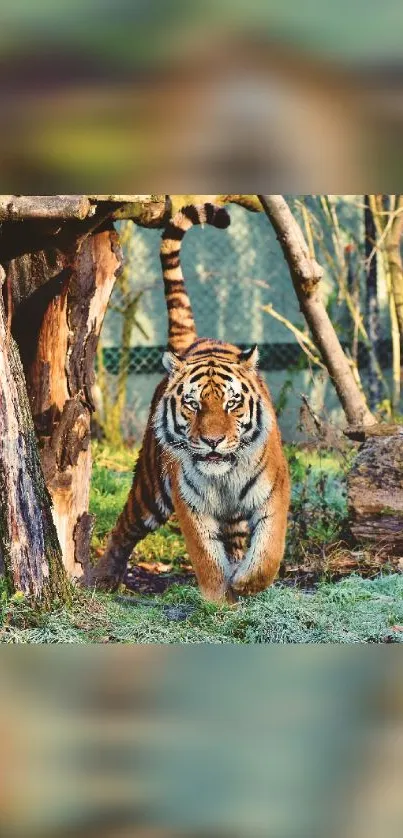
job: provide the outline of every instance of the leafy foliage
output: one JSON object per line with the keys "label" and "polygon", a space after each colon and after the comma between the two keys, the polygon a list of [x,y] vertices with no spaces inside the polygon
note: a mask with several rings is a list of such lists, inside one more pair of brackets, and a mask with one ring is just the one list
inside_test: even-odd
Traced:
{"label": "leafy foliage", "polygon": [[295,551],[301,552],[301,546],[307,543],[311,550],[314,543],[328,544],[337,539],[347,516],[346,489],[346,477],[348,458],[342,458],[331,452],[305,452],[294,446],[288,446],[287,451],[292,483],[292,512],[288,538],[288,557],[295,558]]}

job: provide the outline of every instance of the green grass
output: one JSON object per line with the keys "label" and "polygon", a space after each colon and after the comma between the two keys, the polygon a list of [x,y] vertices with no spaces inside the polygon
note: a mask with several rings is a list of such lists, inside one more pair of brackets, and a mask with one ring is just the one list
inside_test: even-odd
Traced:
{"label": "green grass", "polygon": [[[322,580],[314,591],[307,592],[280,582],[258,596],[242,600],[234,607],[218,607],[203,600],[195,586],[173,586],[161,596],[142,596],[101,595],[94,592],[75,590],[71,608],[56,607],[50,615],[37,615],[20,595],[11,599],[0,588],[0,643],[211,643],[215,644],[274,643],[358,643],[403,642],[403,608],[403,576],[395,573],[368,580],[353,575],[336,583]],[[290,446],[287,450],[293,482],[293,510],[288,541],[288,561],[294,563],[302,552],[308,553],[331,545],[346,515],[345,482],[345,460],[332,454],[306,453]],[[93,542],[94,558],[101,551],[106,537],[123,505],[130,486],[137,452],[124,449],[116,451],[95,444],[90,507],[96,518]],[[135,553],[135,560],[150,563],[157,561],[172,566],[187,558],[183,538],[170,523],[140,543]]]}
{"label": "green grass", "polygon": [[[124,505],[132,480],[133,467],[137,459],[138,450],[120,449],[116,452],[106,447],[95,445],[93,452],[93,469],[90,499],[90,512],[95,515],[95,523],[93,539],[92,543],[95,555],[102,550],[107,536],[114,524],[117,517]],[[151,562],[156,561],[171,565],[176,565],[179,558],[187,555],[182,535],[175,531],[175,527],[171,523],[167,523],[155,533],[146,537],[134,554],[134,559],[138,561]]]}
{"label": "green grass", "polygon": [[102,447],[96,442],[93,447],[93,467],[90,498],[90,512],[95,515],[95,523],[93,545],[95,549],[100,548],[113,525],[119,512],[123,507],[131,485],[133,468],[137,458],[137,451],[131,451],[127,449],[112,450],[106,446]]}
{"label": "green grass", "polygon": [[116,596],[76,592],[71,609],[57,609],[51,614],[35,618],[21,601],[15,606],[2,602],[2,625],[0,640],[5,643],[205,643],[222,644],[267,643],[357,643],[403,642],[403,632],[398,628],[403,626],[403,577],[396,574],[371,580],[365,580],[353,576],[336,584],[322,583],[313,594],[309,594],[278,584],[254,598],[242,600],[235,608],[215,606],[203,601],[196,588],[178,586],[155,598],[135,598],[130,602],[122,601]]}

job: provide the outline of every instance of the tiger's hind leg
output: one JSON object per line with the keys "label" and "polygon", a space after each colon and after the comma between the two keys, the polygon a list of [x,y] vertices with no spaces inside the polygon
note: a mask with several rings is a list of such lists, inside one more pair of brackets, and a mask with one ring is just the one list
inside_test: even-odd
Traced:
{"label": "tiger's hind leg", "polygon": [[116,590],[123,578],[126,570],[128,561],[134,548],[146,535],[155,530],[167,521],[173,510],[169,494],[161,484],[162,478],[152,478],[157,473],[149,459],[150,453],[144,447],[140,453],[131,489],[124,507],[109,537],[105,552],[96,566],[91,569],[85,583],[106,590]]}

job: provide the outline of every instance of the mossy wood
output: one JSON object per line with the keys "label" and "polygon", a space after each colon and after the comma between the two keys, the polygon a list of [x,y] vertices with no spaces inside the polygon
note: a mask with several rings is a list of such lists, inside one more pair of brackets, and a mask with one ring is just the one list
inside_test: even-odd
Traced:
{"label": "mossy wood", "polygon": [[[88,559],[92,520],[88,514],[89,486],[91,470],[90,421],[93,409],[92,388],[94,381],[94,361],[100,329],[121,260],[117,234],[114,230],[106,229],[76,239],[64,250],[49,250],[42,254],[40,269],[35,272],[39,287],[13,313],[13,331],[18,340],[25,371],[28,392],[36,430],[40,442],[41,458],[45,479],[53,501],[53,514],[59,536],[65,566],[71,576],[81,576],[83,563]],[[29,254],[16,262],[38,261],[38,254]]]}
{"label": "mossy wood", "polygon": [[388,551],[398,555],[403,555],[403,427],[395,426],[375,426],[366,430],[363,441],[348,477],[348,497],[350,526],[353,535],[359,541],[369,542],[380,547],[385,547]]}
{"label": "mossy wood", "polygon": [[[1,294],[0,292],[0,528],[0,574],[5,575],[13,592],[21,592],[32,600],[36,605],[48,606],[56,597],[65,603],[69,598],[69,589],[56,530],[52,517],[50,499],[43,476],[20,357],[14,341],[8,331]],[[5,273],[1,269],[0,284]]]}
{"label": "mossy wood", "polygon": [[122,259],[118,236],[109,217],[109,204],[84,221],[68,221],[55,227],[49,221],[5,222],[6,231],[3,240],[3,263],[6,269],[6,288],[7,314],[11,329],[19,348],[24,369],[29,400],[40,448],[42,467],[47,487],[53,500],[53,513],[65,567],[71,577],[80,577],[88,560],[92,520],[88,513],[89,487],[91,471],[90,420],[94,408],[91,391],[95,376],[94,364],[98,338],[109,299]]}

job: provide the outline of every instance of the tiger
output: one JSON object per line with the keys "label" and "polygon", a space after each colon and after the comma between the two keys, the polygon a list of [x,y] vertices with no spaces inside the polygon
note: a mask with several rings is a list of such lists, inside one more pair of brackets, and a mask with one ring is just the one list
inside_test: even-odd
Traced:
{"label": "tiger", "polygon": [[226,208],[206,204],[185,206],[168,222],[162,235],[160,254],[168,319],[168,344],[162,360],[166,375],[156,388],[131,488],[126,503],[109,538],[105,552],[94,572],[94,581],[101,588],[115,590],[123,579],[131,553],[139,541],[165,523],[175,511],[201,593],[208,601],[233,603],[241,596],[258,593],[270,585],[276,576],[284,552],[290,493],[289,473],[274,409],[268,389],[257,370],[258,351],[256,346],[243,350],[220,340],[198,337],[193,313],[181,269],[180,254],[183,237],[192,226],[206,223],[222,230],[229,226],[230,219]]}

